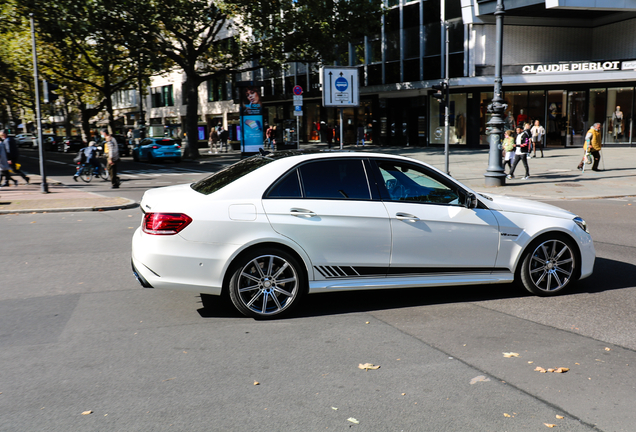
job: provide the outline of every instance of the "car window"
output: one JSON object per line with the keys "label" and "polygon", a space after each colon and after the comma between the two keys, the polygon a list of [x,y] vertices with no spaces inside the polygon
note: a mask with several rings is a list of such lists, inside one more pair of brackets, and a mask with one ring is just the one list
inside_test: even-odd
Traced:
{"label": "car window", "polygon": [[238,179],[250,173],[267,164],[271,163],[274,159],[266,157],[256,156],[252,156],[228,167],[206,178],[192,184],[190,188],[205,195],[208,195],[228,185]]}
{"label": "car window", "polygon": [[266,198],[301,198],[302,196],[298,173],[297,169],[293,169],[293,170],[276,182],[266,194]]}
{"label": "car window", "polygon": [[323,160],[306,163],[298,168],[300,174],[302,186],[305,198],[314,199],[358,199],[369,200],[371,197],[365,169],[361,159],[340,158],[340,159]]}
{"label": "car window", "polygon": [[377,165],[383,181],[382,183],[386,189],[382,196],[391,201],[398,201],[428,203],[453,204],[459,205],[459,196],[458,191],[449,187],[441,182],[440,179],[436,179],[434,173],[421,166],[397,161],[390,161],[378,161]]}
{"label": "car window", "polygon": [[176,143],[174,140],[170,139],[161,139],[155,141],[155,144],[168,146],[172,146],[176,144]]}

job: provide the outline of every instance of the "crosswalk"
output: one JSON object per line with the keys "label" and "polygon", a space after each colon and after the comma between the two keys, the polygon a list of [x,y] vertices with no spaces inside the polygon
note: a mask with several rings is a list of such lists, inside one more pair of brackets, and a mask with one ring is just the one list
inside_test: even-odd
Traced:
{"label": "crosswalk", "polygon": [[182,176],[194,174],[210,174],[210,172],[202,170],[183,168],[178,168],[172,167],[169,169],[152,169],[130,170],[124,170],[119,172],[118,175],[123,178],[135,179],[151,177],[174,176]]}

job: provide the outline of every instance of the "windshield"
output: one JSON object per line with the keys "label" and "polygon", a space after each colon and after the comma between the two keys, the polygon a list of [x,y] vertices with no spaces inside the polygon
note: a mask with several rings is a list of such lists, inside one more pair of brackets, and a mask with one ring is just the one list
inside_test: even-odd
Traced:
{"label": "windshield", "polygon": [[210,176],[191,185],[192,189],[202,194],[207,195],[217,191],[238,179],[273,161],[273,159],[260,156],[253,156],[230,166]]}

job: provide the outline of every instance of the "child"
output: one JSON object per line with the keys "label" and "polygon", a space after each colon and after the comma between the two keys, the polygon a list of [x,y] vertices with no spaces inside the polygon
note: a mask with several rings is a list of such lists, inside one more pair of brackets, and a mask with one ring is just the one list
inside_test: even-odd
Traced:
{"label": "child", "polygon": [[513,130],[507,130],[504,134],[503,146],[504,160],[504,165],[504,170],[507,164],[510,169],[511,168],[514,156],[515,141],[512,136]]}

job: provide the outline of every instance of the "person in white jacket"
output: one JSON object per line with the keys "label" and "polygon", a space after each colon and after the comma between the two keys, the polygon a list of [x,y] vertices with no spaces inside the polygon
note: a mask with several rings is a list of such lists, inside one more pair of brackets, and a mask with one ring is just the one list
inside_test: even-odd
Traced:
{"label": "person in white jacket", "polygon": [[544,127],[540,125],[540,121],[535,119],[534,125],[531,129],[532,137],[532,144],[534,148],[534,157],[536,157],[537,148],[539,148],[541,152],[541,157],[544,157],[543,148],[543,143],[546,131],[545,131]]}

